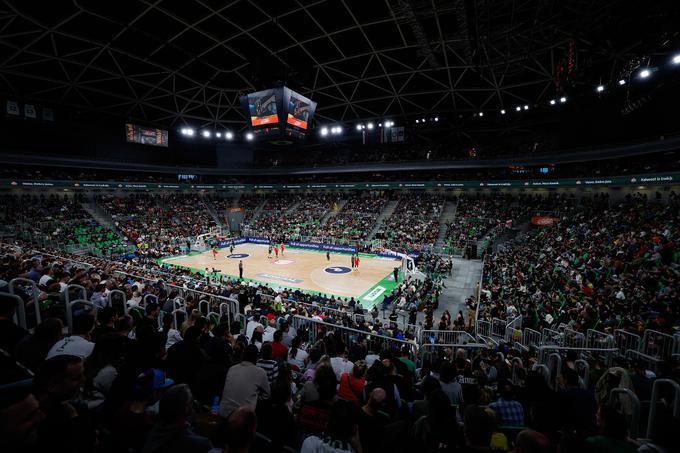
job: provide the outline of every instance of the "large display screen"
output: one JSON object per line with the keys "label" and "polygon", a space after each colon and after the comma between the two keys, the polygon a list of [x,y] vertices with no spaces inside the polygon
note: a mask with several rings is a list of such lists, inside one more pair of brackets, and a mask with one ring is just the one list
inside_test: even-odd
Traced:
{"label": "large display screen", "polygon": [[301,128],[306,130],[308,127],[308,123],[310,116],[310,110],[311,106],[309,100],[304,100],[297,93],[291,92],[288,103],[287,112],[287,124]]}
{"label": "large display screen", "polygon": [[126,123],[126,138],[127,142],[136,143],[147,145],[168,147],[168,131],[163,129],[150,128],[128,123]]}
{"label": "large display screen", "polygon": [[278,123],[279,119],[277,111],[276,92],[272,89],[264,91],[248,94],[248,106],[250,117],[252,127],[272,125]]}

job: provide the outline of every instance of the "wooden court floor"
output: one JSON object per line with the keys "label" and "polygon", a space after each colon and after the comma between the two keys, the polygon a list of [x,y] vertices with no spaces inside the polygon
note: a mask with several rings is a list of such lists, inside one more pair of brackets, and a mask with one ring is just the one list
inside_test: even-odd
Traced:
{"label": "wooden court floor", "polygon": [[197,255],[168,258],[163,261],[171,265],[177,265],[202,270],[215,268],[220,273],[231,276],[239,276],[238,261],[243,260],[243,277],[259,282],[266,283],[275,288],[295,288],[332,295],[360,299],[364,307],[370,307],[382,300],[382,295],[394,288],[393,269],[401,263],[397,260],[361,254],[359,271],[351,269],[350,255],[330,253],[330,261],[326,257],[326,253],[299,249],[286,249],[284,255],[277,258],[268,259],[268,246],[248,243],[238,245],[231,256],[228,248],[220,249],[214,260],[211,250]]}

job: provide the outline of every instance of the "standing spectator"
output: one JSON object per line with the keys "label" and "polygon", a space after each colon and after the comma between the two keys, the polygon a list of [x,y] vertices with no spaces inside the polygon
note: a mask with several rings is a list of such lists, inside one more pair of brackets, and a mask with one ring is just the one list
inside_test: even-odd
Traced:
{"label": "standing spectator", "polygon": [[175,344],[167,351],[166,368],[169,377],[179,384],[185,383],[193,386],[195,376],[201,367],[205,359],[204,353],[199,344],[199,339],[201,332],[197,326],[191,326],[185,332],[183,340]]}

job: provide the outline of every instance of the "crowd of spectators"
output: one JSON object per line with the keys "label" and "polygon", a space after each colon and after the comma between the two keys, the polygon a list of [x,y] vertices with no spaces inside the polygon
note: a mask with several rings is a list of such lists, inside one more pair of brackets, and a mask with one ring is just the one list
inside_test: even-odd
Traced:
{"label": "crowd of spectators", "polygon": [[428,249],[432,247],[436,241],[439,233],[439,219],[444,208],[445,200],[442,196],[417,193],[407,193],[401,195],[398,203],[392,215],[384,221],[375,237],[382,241],[382,245],[388,249],[401,252]]}
{"label": "crowd of spectators", "polygon": [[325,225],[320,225],[313,233],[314,237],[321,238],[322,242],[332,242],[337,239],[341,239],[351,243],[360,243],[366,240],[372,231],[379,216],[388,201],[384,194],[380,193],[372,193],[365,196],[357,194],[354,194],[349,197],[343,207],[336,213],[332,217]]}
{"label": "crowd of spectators", "polygon": [[[368,328],[343,329],[349,318],[309,310],[302,318],[284,291],[266,298],[261,288],[229,282],[224,286],[242,302],[242,317],[210,319],[197,310],[196,300],[185,300],[189,316],[179,325],[174,324],[168,305],[176,294],[160,282],[153,283],[107,270],[120,264],[90,257],[104,267],[83,268],[66,260],[7,247],[0,263],[0,278],[5,281],[17,275],[34,280],[49,292],[58,291],[61,282],[86,286],[93,301],[106,300],[107,291],[133,289],[130,315],[104,303],[97,311],[75,311],[68,336],[61,333],[66,321],[57,308],[46,312],[32,334],[12,322],[17,302],[3,294],[0,298],[0,417],[3,451],[97,451],[156,452],[279,451],[285,446],[303,452],[480,452],[484,451],[573,452],[672,452],[679,419],[672,416],[672,404],[663,397],[659,404],[650,439],[643,444],[628,435],[633,431],[628,406],[614,403],[609,391],[624,384],[646,402],[654,379],[665,377],[680,381],[680,363],[653,373],[640,363],[630,364],[620,357],[608,364],[595,360],[586,380],[579,372],[572,355],[566,355],[556,384],[530,365],[537,359],[531,352],[520,353],[500,343],[497,347],[441,348],[427,354],[416,350],[408,336],[383,339]],[[158,295],[158,301],[143,301],[146,294]],[[411,283],[405,282],[402,292],[411,293]],[[365,322],[354,316],[353,328]],[[438,266],[437,258],[427,258],[431,265]]]}
{"label": "crowd of spectators", "polygon": [[216,222],[197,194],[175,194],[161,195],[134,193],[127,196],[103,195],[98,197],[97,202],[111,217],[117,227],[136,247],[137,253],[154,257],[176,254],[193,238],[201,234],[208,233],[211,229],[216,227]]}
{"label": "crowd of spectators", "polygon": [[677,247],[680,236],[680,198],[672,192],[667,202],[641,194],[629,195],[622,202],[611,202],[605,195],[582,199],[581,203],[568,203],[561,206],[558,224],[548,227],[536,227],[485,259],[480,314],[486,318],[511,318],[521,314],[524,326],[539,330],[563,324],[578,332],[595,329],[611,333],[617,329],[640,333],[646,328],[670,333],[680,318],[677,302],[680,291],[680,252]]}

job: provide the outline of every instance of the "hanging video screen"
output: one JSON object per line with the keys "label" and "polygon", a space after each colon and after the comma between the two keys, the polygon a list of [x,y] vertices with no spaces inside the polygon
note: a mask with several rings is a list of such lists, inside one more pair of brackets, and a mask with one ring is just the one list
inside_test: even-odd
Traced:
{"label": "hanging video screen", "polygon": [[265,126],[276,124],[279,120],[277,111],[276,94],[274,90],[270,89],[264,91],[248,94],[248,106],[250,117],[252,127]]}
{"label": "hanging video screen", "polygon": [[308,126],[308,123],[310,115],[310,110],[311,106],[309,102],[300,98],[296,93],[291,92],[289,99],[287,110],[287,124],[307,130]]}
{"label": "hanging video screen", "polygon": [[147,145],[167,147],[168,145],[168,131],[163,129],[151,128],[141,126],[129,123],[126,123],[126,138],[127,142],[136,143]]}

